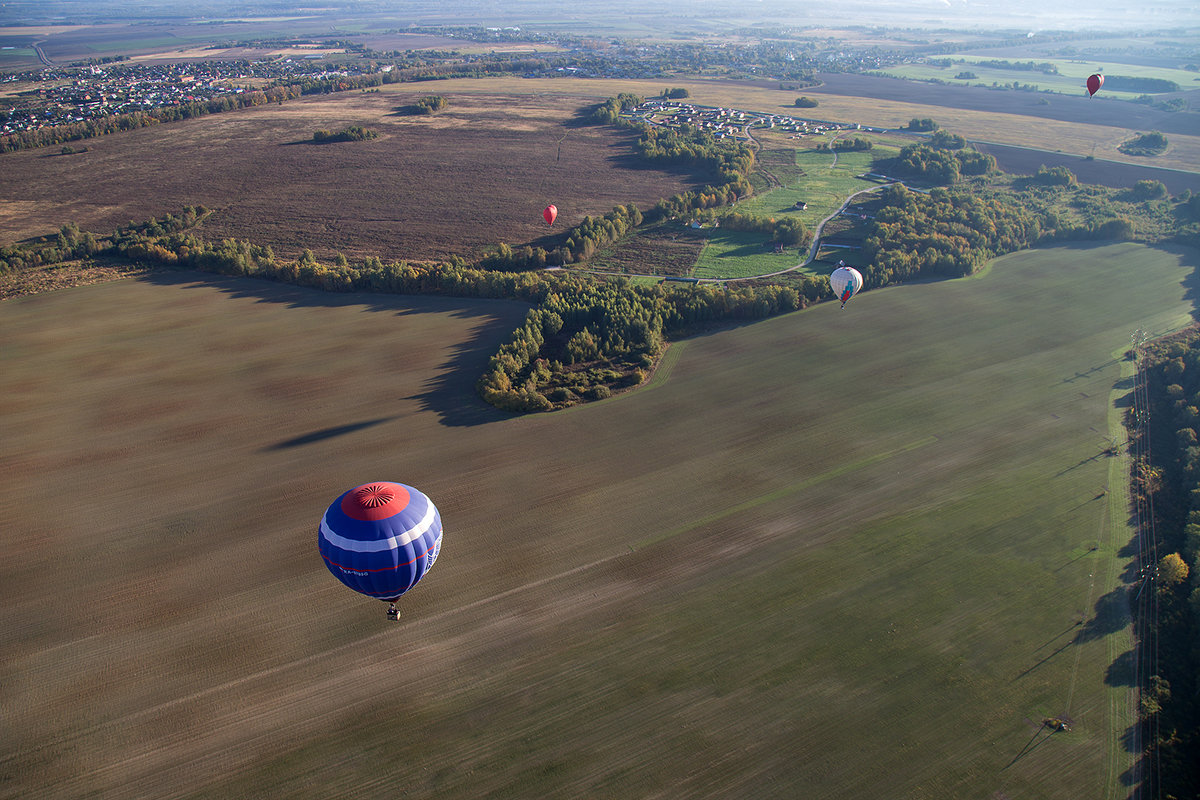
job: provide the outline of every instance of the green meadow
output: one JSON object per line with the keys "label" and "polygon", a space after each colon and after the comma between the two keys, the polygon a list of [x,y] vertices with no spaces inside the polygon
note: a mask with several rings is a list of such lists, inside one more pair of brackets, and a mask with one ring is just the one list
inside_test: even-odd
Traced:
{"label": "green meadow", "polygon": [[764,235],[760,233],[716,229],[708,231],[705,244],[690,275],[699,278],[740,278],[758,276],[789,269],[807,257],[807,252],[792,248],[776,254]]}
{"label": "green meadow", "polygon": [[[756,194],[738,203],[737,211],[764,217],[796,216],[814,231],[818,224],[836,211],[851,195],[879,186],[873,181],[859,177],[871,171],[872,160],[894,156],[899,150],[878,136],[853,132],[845,135],[857,135],[877,143],[871,151],[830,153],[808,148],[793,148],[775,141],[759,157],[763,165],[780,185],[758,190]],[[778,255],[765,245],[764,235],[719,230],[711,232],[691,274],[700,278],[739,278],[767,274],[792,267],[807,257],[807,249],[798,253],[794,248]],[[802,210],[794,208],[799,201],[808,205]]]}
{"label": "green meadow", "polygon": [[[717,330],[671,345],[651,381],[638,390],[558,413],[511,418],[480,404],[470,389],[487,356],[524,312],[521,304],[336,294],[192,274],[71,289],[0,304],[1,465],[19,478],[0,487],[6,519],[0,593],[13,620],[0,635],[6,658],[0,677],[11,743],[0,755],[0,796],[384,798],[622,797],[763,798],[1128,797],[1135,772],[1126,571],[1132,560],[1126,458],[1105,455],[1130,391],[1131,364],[1122,357],[1136,327],[1161,335],[1191,321],[1197,252],[1113,244],[1012,253],[975,278],[865,290],[842,310],[833,302],[762,322]],[[381,478],[419,485],[439,504],[447,534],[437,566],[403,601],[400,624],[329,576],[316,550],[316,527],[326,504],[351,485]],[[1070,731],[1051,733],[1044,719],[1069,719]]]}
{"label": "green meadow", "polygon": [[[868,151],[837,153],[836,162],[833,153],[807,149],[773,148],[770,160],[764,164],[778,179],[781,185],[760,192],[738,203],[737,209],[760,216],[797,216],[811,229],[840,207],[847,197],[878,184],[859,176],[870,171],[873,159],[894,156],[899,149],[878,147]],[[792,210],[796,202],[808,203],[804,211]]]}

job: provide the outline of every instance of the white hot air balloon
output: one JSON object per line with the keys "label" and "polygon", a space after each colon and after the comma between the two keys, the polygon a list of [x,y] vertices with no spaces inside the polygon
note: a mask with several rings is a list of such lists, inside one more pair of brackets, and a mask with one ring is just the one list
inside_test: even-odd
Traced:
{"label": "white hot air balloon", "polygon": [[854,268],[845,266],[844,261],[839,261],[837,269],[830,275],[830,286],[841,302],[841,306],[844,310],[846,302],[860,290],[863,284],[863,278],[860,272]]}

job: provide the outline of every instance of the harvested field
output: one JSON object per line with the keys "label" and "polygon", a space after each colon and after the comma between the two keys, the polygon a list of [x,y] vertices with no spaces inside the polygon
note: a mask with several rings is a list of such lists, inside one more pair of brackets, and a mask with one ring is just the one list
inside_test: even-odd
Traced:
{"label": "harvested field", "polygon": [[[125,223],[178,212],[185,206],[199,204],[216,210],[198,232],[209,239],[243,238],[271,246],[281,255],[295,255],[306,247],[325,259],[340,251],[352,259],[376,254],[385,260],[469,257],[498,242],[558,246],[557,233],[619,204],[634,203],[644,207],[692,186],[686,176],[638,167],[630,155],[631,134],[608,127],[573,126],[576,110],[594,101],[584,96],[558,94],[514,95],[445,93],[444,87],[424,85],[419,93],[409,83],[404,90],[340,94],[221,114],[89,140],[85,154],[61,155],[55,150],[21,151],[0,156],[0,243],[53,232],[71,220],[83,229],[106,233]],[[349,125],[365,125],[380,134],[375,140],[317,145],[310,140],[317,129],[339,130]],[[435,116],[406,116],[397,110],[433,90],[448,96],[449,107]],[[560,208],[553,234],[541,220],[541,209],[550,201]]]}
{"label": "harvested field", "polygon": [[[480,404],[470,389],[487,357],[526,310],[520,303],[323,294],[266,283],[174,272],[0,302],[0,455],[3,537],[0,693],[7,730],[0,756],[0,798],[419,798],[664,796],[781,798],[1126,797],[1138,771],[1124,735],[1132,720],[1128,679],[1130,539],[1125,459],[1103,456],[1128,390],[1122,353],[1135,326],[1159,334],[1188,322],[1196,252],[1121,245],[1014,253],[977,278],[866,291],[842,312],[835,303],[673,344],[650,387],[566,412],[515,419]],[[316,554],[316,524],[325,505],[345,488],[373,479],[410,480],[439,502],[447,533],[438,565],[405,600],[399,625],[333,580]],[[1070,716],[1072,731],[1048,734],[1040,721]]]}
{"label": "harvested field", "polygon": [[[1101,97],[1073,96],[967,86],[943,85],[848,73],[830,73],[819,75],[824,84],[804,91],[819,98],[828,94],[885,100],[984,112],[1009,114],[1088,125],[1113,126],[1129,130],[1154,130],[1195,136],[1200,129],[1200,112],[1167,112],[1144,105]],[[1190,94],[1200,98],[1200,91]]]}
{"label": "harvested field", "polygon": [[974,146],[980,151],[994,156],[1000,169],[1006,172],[1019,175],[1033,175],[1041,167],[1064,166],[1077,176],[1080,182],[1118,188],[1128,188],[1142,180],[1156,180],[1162,182],[1171,194],[1179,194],[1186,190],[1200,193],[1200,173],[1169,169],[1161,169],[1148,165],[1156,159],[1146,158],[1147,166],[1094,159],[1056,152],[973,141]]}

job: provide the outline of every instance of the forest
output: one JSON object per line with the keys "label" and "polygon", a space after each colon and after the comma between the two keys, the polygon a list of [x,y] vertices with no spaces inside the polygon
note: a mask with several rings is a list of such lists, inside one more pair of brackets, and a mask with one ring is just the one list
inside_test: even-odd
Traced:
{"label": "forest", "polygon": [[1148,754],[1160,765],[1160,797],[1191,797],[1200,782],[1200,684],[1196,683],[1200,670],[1200,331],[1194,327],[1144,347],[1140,369],[1147,391],[1149,434],[1141,419],[1135,419],[1137,404],[1131,407],[1129,426],[1133,436],[1149,437],[1134,449],[1151,457],[1139,458],[1134,465],[1134,490],[1145,500],[1150,500],[1154,515],[1150,548],[1152,569],[1142,577],[1147,587],[1148,614],[1138,615],[1143,652],[1156,654],[1139,670],[1143,691],[1141,714],[1146,731]]}

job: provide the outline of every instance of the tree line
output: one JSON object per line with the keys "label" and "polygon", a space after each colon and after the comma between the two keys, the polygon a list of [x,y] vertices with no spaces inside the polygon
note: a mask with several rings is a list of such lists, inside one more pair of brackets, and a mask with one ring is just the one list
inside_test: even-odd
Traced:
{"label": "tree line", "polygon": [[867,151],[872,149],[873,143],[868,139],[856,136],[854,137],[841,137],[831,142],[822,143],[817,146],[816,150],[821,151]]}
{"label": "tree line", "polygon": [[[322,263],[307,249],[296,259],[279,259],[270,247],[232,238],[210,243],[191,230],[211,212],[202,207],[188,207],[181,213],[122,228],[105,238],[68,224],[53,237],[0,249],[0,272],[97,256],[118,257],[145,265],[189,268],[217,274],[260,278],[329,291],[355,291],[521,300],[533,306],[525,321],[492,358],[476,386],[482,398],[495,406],[519,412],[548,410],[608,396],[612,391],[641,382],[667,340],[702,326],[732,320],[757,319],[802,308],[825,291],[823,281],[813,280],[801,290],[776,285],[736,288],[681,284],[636,286],[621,278],[606,280],[572,272],[496,270],[458,260],[433,264],[385,263],[375,256],[353,265],[341,255],[333,264]],[[632,220],[626,208],[612,218]]]}
{"label": "tree line", "polygon": [[1104,75],[1104,89],[1109,90],[1132,92],[1154,93],[1155,94],[1180,91],[1180,85],[1174,81],[1160,78],[1112,75]]}
{"label": "tree line", "polygon": [[584,261],[601,248],[618,241],[643,222],[643,214],[635,205],[617,206],[611,211],[599,217],[588,216],[578,225],[566,233],[561,246],[549,251],[541,247],[527,246],[515,249],[503,242],[479,262],[483,268],[495,270],[512,270],[537,269],[547,266],[563,265]]}
{"label": "tree line", "polygon": [[[1187,797],[1200,783],[1200,598],[1200,329],[1194,328],[1147,346],[1142,367],[1149,397],[1150,441],[1139,450],[1153,454],[1153,460],[1133,464],[1134,491],[1153,497],[1155,545],[1159,558],[1142,577],[1158,612],[1147,621],[1154,629],[1137,631],[1140,640],[1157,642],[1157,668],[1153,674],[1142,675],[1140,716],[1146,732],[1144,757],[1158,766],[1157,793],[1167,797]],[[1130,420],[1131,435],[1141,435],[1138,420]]]}

